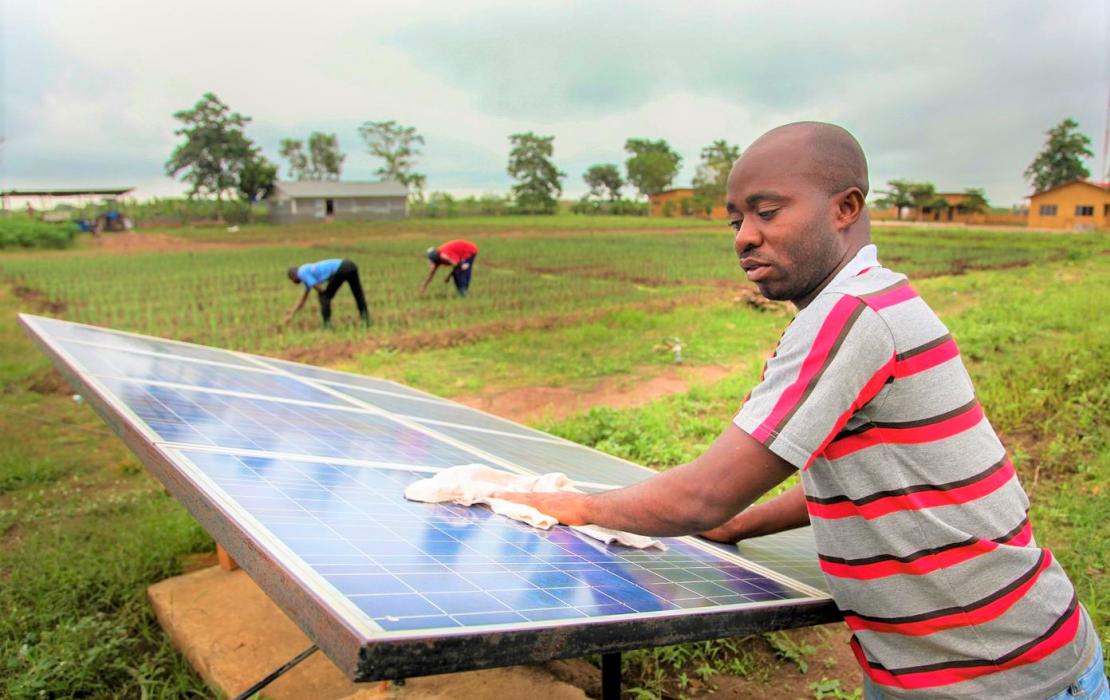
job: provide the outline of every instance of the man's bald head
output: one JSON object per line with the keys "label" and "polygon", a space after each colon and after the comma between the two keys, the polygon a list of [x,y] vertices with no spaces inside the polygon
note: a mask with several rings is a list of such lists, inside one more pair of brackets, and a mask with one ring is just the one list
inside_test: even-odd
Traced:
{"label": "man's bald head", "polygon": [[802,308],[854,254],[871,240],[865,198],[869,188],[865,156],[857,141],[842,127],[818,122],[798,122],[773,129],[757,139],[735,163],[728,177],[726,205],[736,235],[735,248],[746,274],[767,298],[792,300]]}
{"label": "man's bald head", "polygon": [[778,127],[768,131],[751,144],[738,163],[749,158],[765,157],[776,162],[782,167],[801,172],[818,184],[826,193],[831,194],[842,192],[852,187],[858,188],[865,198],[869,190],[867,163],[862,148],[854,137],[846,130],[836,125],[819,122],[797,122]]}

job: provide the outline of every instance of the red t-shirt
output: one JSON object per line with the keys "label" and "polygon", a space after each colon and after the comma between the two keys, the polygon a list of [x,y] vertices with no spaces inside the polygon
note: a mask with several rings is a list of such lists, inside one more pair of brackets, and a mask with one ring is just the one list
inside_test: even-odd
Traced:
{"label": "red t-shirt", "polygon": [[446,242],[437,249],[440,256],[447,260],[452,264],[458,264],[463,260],[474,255],[478,252],[477,246],[470,241],[458,239]]}

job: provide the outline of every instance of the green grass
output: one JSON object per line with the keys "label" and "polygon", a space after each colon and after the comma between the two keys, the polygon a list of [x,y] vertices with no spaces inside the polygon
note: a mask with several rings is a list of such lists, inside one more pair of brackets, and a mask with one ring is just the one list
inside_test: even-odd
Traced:
{"label": "green grass", "polygon": [[[944,317],[961,348],[985,411],[1010,451],[1023,484],[1032,497],[1031,517],[1040,543],[1052,550],[1072,579],[1103,640],[1104,651],[1110,652],[1110,548],[1110,498],[1106,498],[1110,479],[1110,349],[1110,262],[1105,255],[1078,262],[1065,262],[1013,271],[988,271],[960,277],[945,277],[919,281],[915,286],[936,309],[957,309]],[[698,455],[731,419],[745,393],[757,381],[758,369],[752,368],[714,386],[663,399],[636,409],[619,410],[596,408],[581,416],[541,426],[567,438],[662,470]],[[645,663],[662,663],[649,654]]]}
{"label": "green grass", "polygon": [[[275,331],[272,321],[293,299],[295,291],[280,275],[287,263],[335,254],[382,261],[371,293],[380,344],[355,352],[343,367],[395,377],[441,394],[469,393],[488,387],[564,386],[587,389],[600,381],[663,369],[674,360],[663,342],[678,335],[688,364],[724,364],[733,369],[727,379],[633,409],[599,409],[541,427],[660,469],[691,459],[709,444],[730,420],[788,317],[733,301],[740,283],[728,233],[697,225],[682,234],[579,230],[530,238],[483,236],[473,297],[461,302],[444,295],[421,300],[408,297],[424,272],[421,252],[430,241],[472,231],[469,220],[439,227],[400,221],[367,230],[356,227],[305,250],[274,227],[246,227],[256,247],[110,257],[87,251],[0,256],[0,557],[0,697],[196,697],[210,694],[160,631],[143,596],[147,585],[181,571],[188,554],[210,550],[212,542],[90,410],[53,379],[46,360],[17,330],[15,310],[40,310],[41,299],[19,300],[9,290],[22,284],[66,305],[59,315],[257,351],[304,348],[359,339],[351,330],[323,336],[309,317],[293,332]],[[1063,563],[1105,639],[1110,638],[1108,568],[1110,455],[1106,421],[1110,375],[1110,262],[1104,237],[897,229],[879,234],[882,257],[918,277],[914,284],[953,329],[988,414],[1007,442],[1032,501],[1037,536]],[[772,678],[776,667],[810,667],[814,697],[853,697],[851,692],[806,650],[806,638],[788,633],[649,650],[626,655],[626,676],[637,697],[703,693],[725,674],[757,680]],[[422,349],[415,338],[456,332],[459,343]],[[481,333],[463,335],[475,323]]]}
{"label": "green grass", "polygon": [[13,215],[0,215],[0,249],[13,248],[63,249],[71,246],[77,230],[76,225],[69,223],[48,223],[17,214]]}
{"label": "green grass", "polygon": [[[375,225],[344,224],[340,230],[365,233],[361,236],[325,241],[301,240],[302,245],[261,245],[114,256],[37,254],[0,257],[0,279],[52,304],[55,314],[67,319],[234,349],[268,352],[317,347],[321,342],[358,348],[422,348],[535,327],[594,320],[601,313],[634,307],[656,310],[659,304],[696,294],[717,294],[724,298],[745,284],[732,250],[732,234],[718,223],[714,231],[690,224],[692,230],[679,234],[564,231],[559,236],[507,237],[484,233],[472,236],[481,247],[470,297],[458,299],[441,274],[425,297],[416,293],[427,270],[422,251],[442,238],[425,225],[417,235],[374,237],[381,226],[413,227],[413,222],[385,222]],[[1100,250],[1100,234],[1053,236],[1009,232],[894,230],[877,234],[886,258],[914,277],[959,273],[969,269],[1016,266],[1087,257]],[[313,301],[290,328],[281,325],[282,316],[300,294],[283,273],[288,266],[330,257],[348,257],[358,262],[375,326],[367,332],[358,325],[352,297],[342,289],[335,302],[336,330],[323,335]],[[614,217],[598,217],[608,225]]]}

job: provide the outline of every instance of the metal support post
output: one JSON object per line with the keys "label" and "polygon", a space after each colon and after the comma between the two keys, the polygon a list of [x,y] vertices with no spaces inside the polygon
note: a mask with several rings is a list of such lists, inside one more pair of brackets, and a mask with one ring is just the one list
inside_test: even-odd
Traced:
{"label": "metal support post", "polygon": [[621,652],[610,653],[602,654],[601,659],[602,681],[602,700],[620,700],[621,696]]}

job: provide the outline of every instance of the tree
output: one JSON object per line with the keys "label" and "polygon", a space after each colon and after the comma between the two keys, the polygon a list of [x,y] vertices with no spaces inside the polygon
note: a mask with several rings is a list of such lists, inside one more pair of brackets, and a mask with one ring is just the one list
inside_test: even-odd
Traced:
{"label": "tree", "polygon": [[304,180],[309,179],[308,174],[309,168],[308,157],[304,150],[304,145],[303,141],[289,138],[285,138],[280,142],[279,155],[289,162],[289,178],[296,180]]}
{"label": "tree", "polygon": [[888,189],[879,191],[880,197],[874,201],[877,207],[884,208],[895,208],[896,217],[900,219],[902,210],[914,206],[914,201],[910,191],[915,183],[909,180],[897,179],[888,181],[887,185]]}
{"label": "tree", "polygon": [[632,138],[626,141],[624,148],[631,156],[626,162],[627,180],[639,190],[640,194],[646,197],[659,192],[670,186],[678,172],[682,157],[672,150],[665,140],[653,140]]}
{"label": "tree", "polygon": [[270,194],[273,189],[279,167],[272,163],[256,151],[253,158],[249,159],[240,172],[237,188],[240,198],[247,203],[254,203],[260,201]]}
{"label": "tree", "polygon": [[562,192],[562,179],[566,174],[558,170],[552,161],[554,136],[539,136],[531,132],[510,135],[512,147],[507,168],[508,173],[519,182],[512,187],[518,210],[523,212],[552,214],[556,211],[559,197]]}
{"label": "tree", "polygon": [[1046,132],[1047,138],[1042,150],[1024,172],[1025,178],[1031,182],[1035,192],[1041,192],[1061,184],[1090,177],[1090,173],[1083,163],[1083,159],[1093,157],[1090,137],[1075,131],[1079,125],[1074,119],[1067,118]]}
{"label": "tree", "polygon": [[289,176],[296,180],[339,180],[342,164],[345,157],[340,150],[336,134],[314,132],[309,135],[307,152],[305,146],[305,142],[297,139],[285,138],[280,143],[279,154],[289,162]]}
{"label": "tree", "polygon": [[600,199],[605,195],[611,203],[620,199],[620,191],[625,183],[616,164],[597,164],[590,167],[583,175],[583,179],[590,188],[590,195]]}
{"label": "tree", "polygon": [[314,179],[323,180],[336,180],[340,179],[342,164],[346,156],[341,152],[336,134],[327,134],[320,132],[313,132],[309,137],[308,142],[309,160]]}
{"label": "tree", "polygon": [[956,205],[957,210],[965,214],[972,214],[984,212],[990,207],[986,197],[984,189],[978,188],[968,188],[964,192],[967,198],[963,201]]}
{"label": "tree", "polygon": [[919,222],[923,218],[924,210],[937,211],[945,211],[949,205],[945,198],[937,194],[935,186],[932,182],[915,182],[910,184],[908,193],[916,212],[916,217]]}
{"label": "tree", "polygon": [[727,186],[727,180],[733,164],[740,156],[740,148],[721,139],[702,149],[700,156],[702,160],[693,179],[694,199],[699,208],[707,214],[711,214],[714,207],[724,202]]}
{"label": "tree", "polygon": [[237,186],[240,173],[255,156],[256,149],[242,130],[251,119],[232,111],[212,93],[206,93],[192,108],[174,113],[174,118],[182,122],[183,126],[175,131],[176,135],[184,137],[184,141],[175,148],[165,166],[168,175],[175,178],[179,175],[191,185],[189,196],[193,197],[202,193],[216,196],[217,202],[222,202],[223,193]]}
{"label": "tree", "polygon": [[402,126],[393,120],[376,122],[367,120],[358,130],[371,155],[382,159],[385,163],[374,172],[384,179],[399,181],[415,191],[417,198],[421,197],[426,180],[425,175],[414,171],[414,162],[421,154],[419,147],[425,143],[424,138],[412,127]]}

